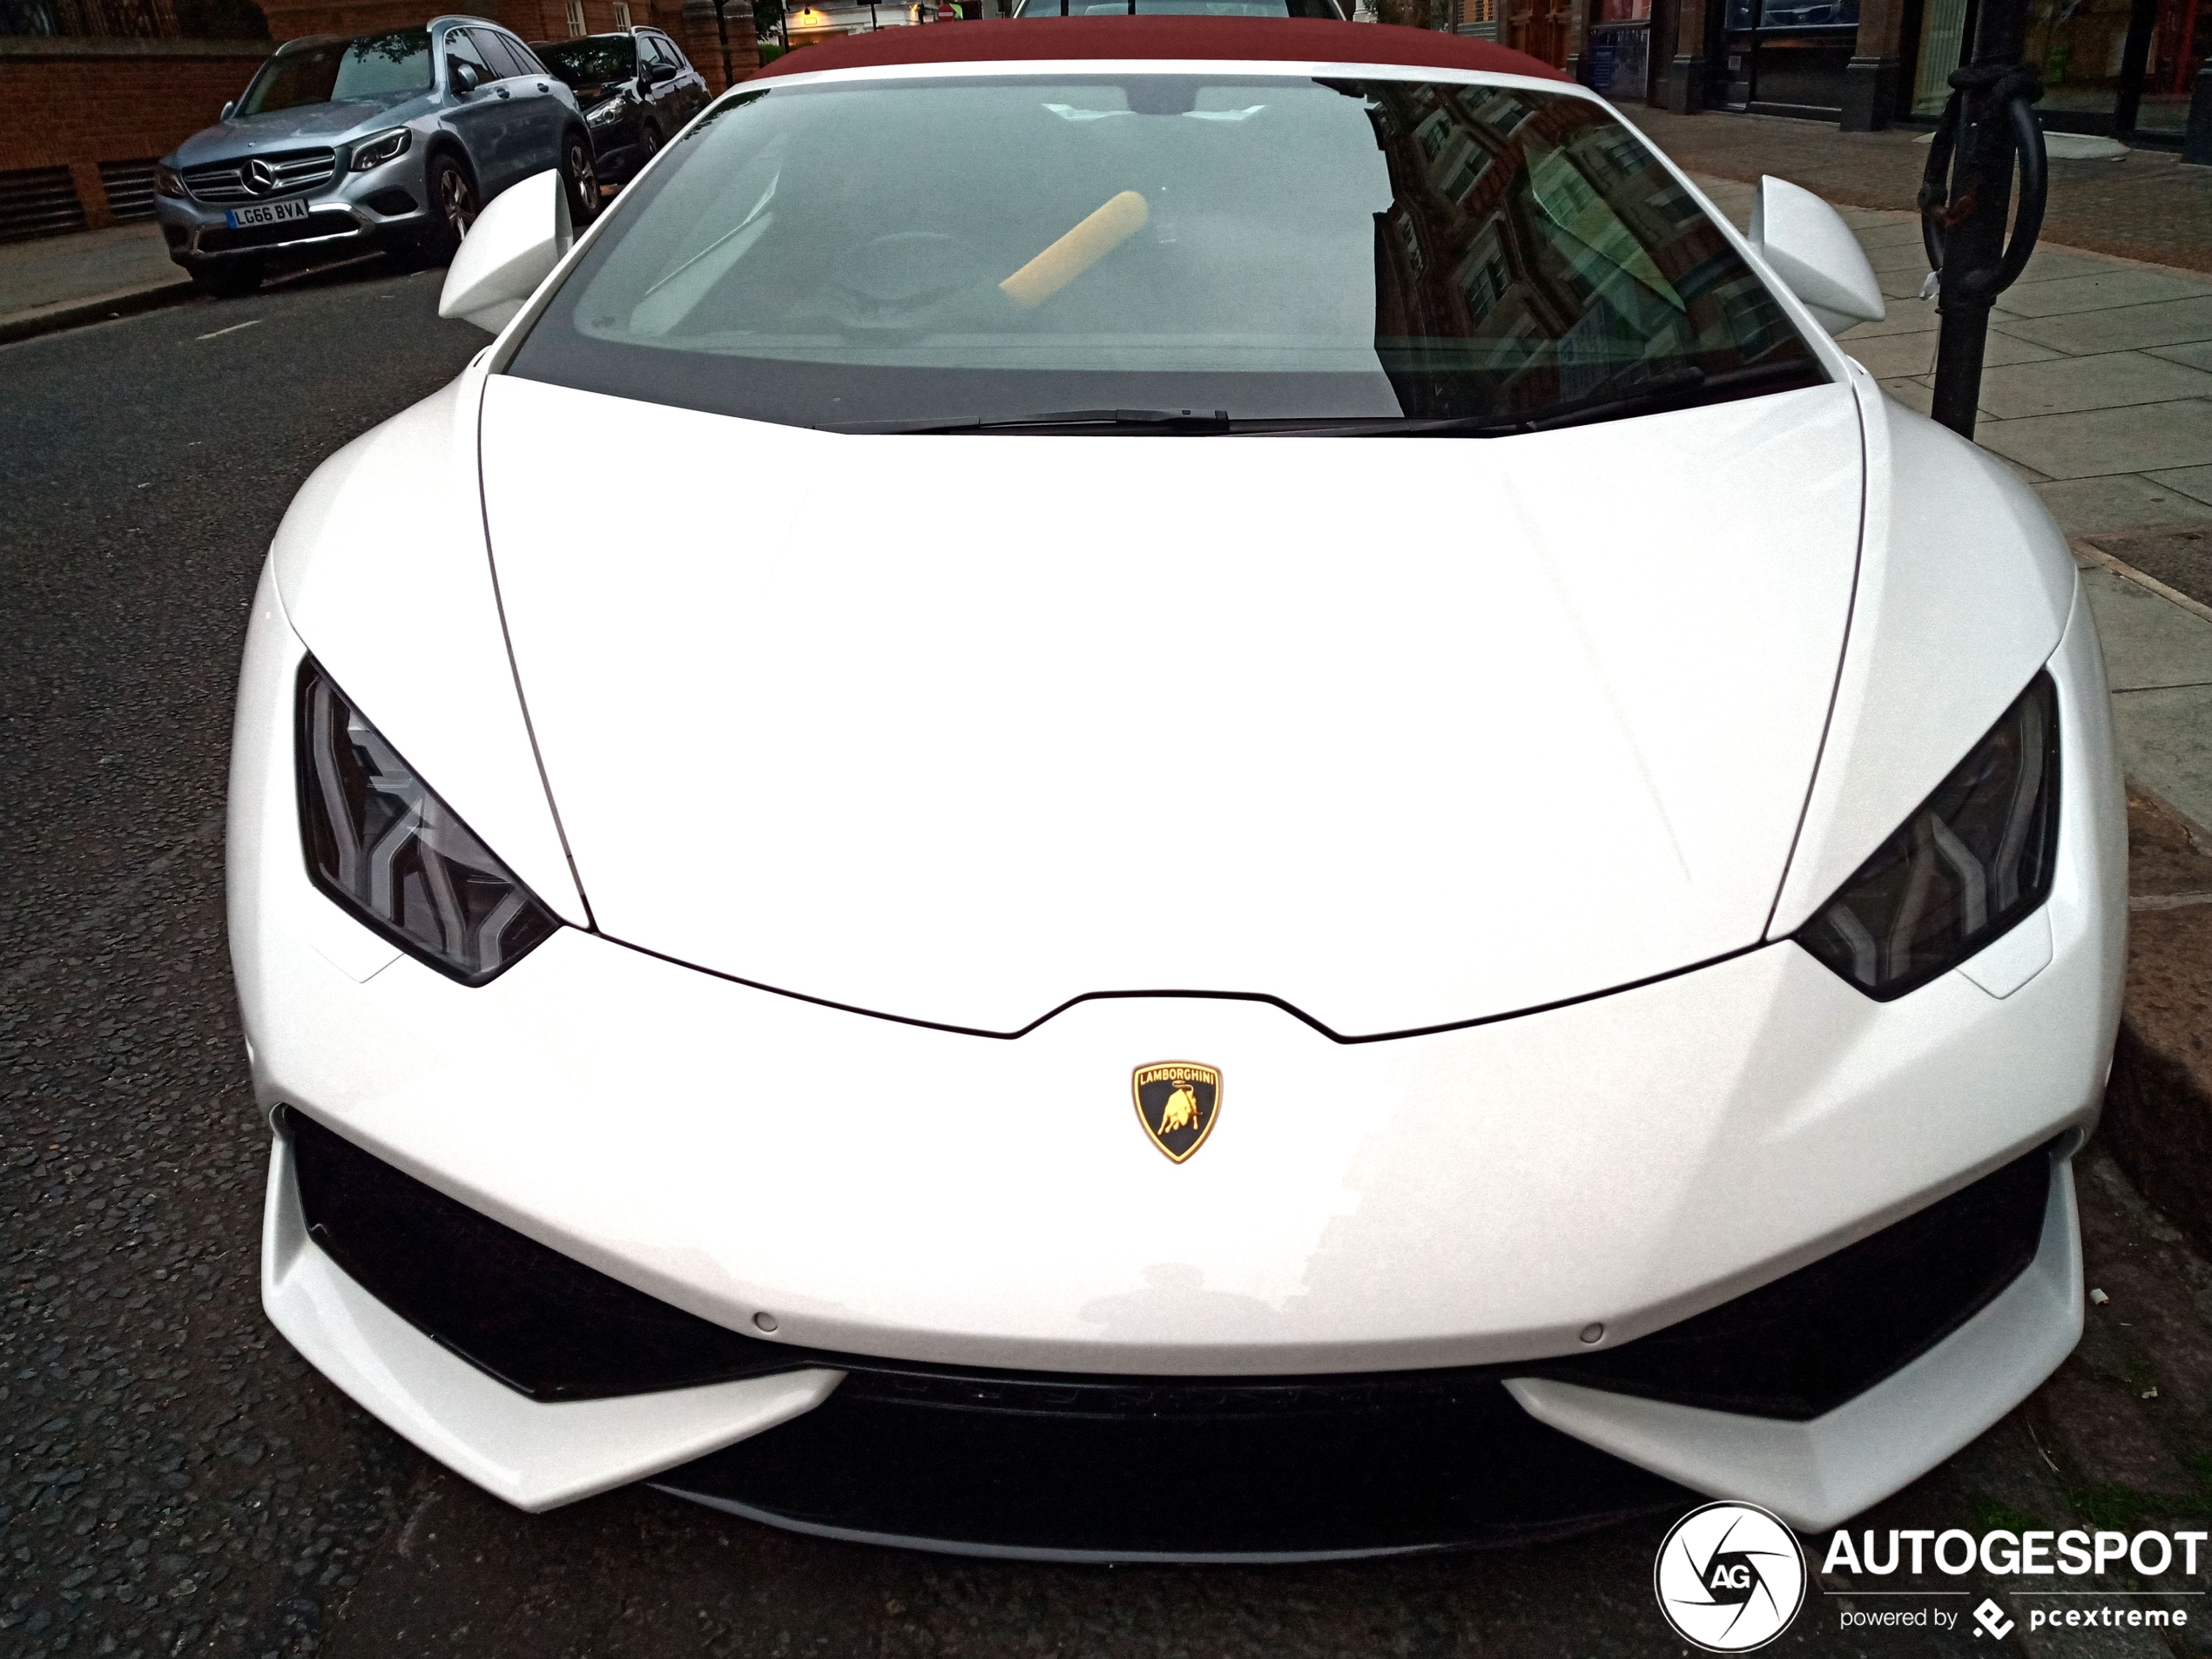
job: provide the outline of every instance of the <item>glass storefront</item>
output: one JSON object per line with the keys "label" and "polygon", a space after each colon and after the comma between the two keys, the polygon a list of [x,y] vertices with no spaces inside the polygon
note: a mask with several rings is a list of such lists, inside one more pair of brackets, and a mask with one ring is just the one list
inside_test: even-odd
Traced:
{"label": "glass storefront", "polygon": [[[2178,142],[2186,128],[2195,78],[2212,48],[2212,0],[2031,0],[2025,59],[2038,69],[2046,88],[2040,108],[2046,129]],[[1947,78],[1966,56],[1976,24],[1976,0],[1920,0],[1918,38],[1912,45],[1911,117],[1927,120],[1939,115],[1949,92]]]}
{"label": "glass storefront", "polygon": [[1594,0],[1590,25],[1588,84],[1616,103],[1645,99],[1650,90],[1651,0]]}
{"label": "glass storefront", "polygon": [[1723,26],[1725,75],[1720,78],[1718,100],[1723,106],[1831,117],[1841,108],[1847,65],[1854,54],[1860,0],[1726,0]]}

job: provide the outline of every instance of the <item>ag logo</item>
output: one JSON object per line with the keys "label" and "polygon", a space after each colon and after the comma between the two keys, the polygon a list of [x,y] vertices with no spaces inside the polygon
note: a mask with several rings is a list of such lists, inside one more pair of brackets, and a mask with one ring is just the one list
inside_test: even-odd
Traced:
{"label": "ag logo", "polygon": [[1699,1649],[1716,1653],[1741,1653],[1762,1647],[1784,1633],[1804,1605],[1809,1575],[1801,1547],[1792,1531],[1772,1514],[1752,1505],[1723,1501],[1696,1508],[1676,1522],[1661,1545],[1655,1569],[1655,1591],[1662,1614],[1678,1635]]}
{"label": "ag logo", "polygon": [[1180,1164],[1192,1156],[1209,1135],[1217,1116],[1221,1096],[1221,1074],[1216,1069],[1193,1062],[1159,1062],[1138,1068],[1133,1075],[1133,1092],[1137,1116],[1150,1139],[1171,1162]]}

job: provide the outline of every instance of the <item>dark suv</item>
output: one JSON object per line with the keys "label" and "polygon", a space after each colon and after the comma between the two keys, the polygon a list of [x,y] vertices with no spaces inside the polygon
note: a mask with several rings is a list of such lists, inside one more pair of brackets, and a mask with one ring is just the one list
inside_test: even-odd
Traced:
{"label": "dark suv", "polygon": [[479,18],[447,15],[421,27],[349,37],[323,37],[289,41],[262,64],[239,100],[224,107],[219,125],[194,134],[158,165],[156,209],[172,256],[204,289],[221,295],[249,292],[273,271],[380,247],[448,258],[484,203],[516,181],[553,167],[561,170],[578,224],[593,216],[600,201],[591,144],[574,96],[514,34]]}
{"label": "dark suv", "polygon": [[610,185],[625,182],[708,102],[708,85],[671,37],[655,29],[641,27],[533,45],[540,58],[571,89],[590,127],[601,183]]}

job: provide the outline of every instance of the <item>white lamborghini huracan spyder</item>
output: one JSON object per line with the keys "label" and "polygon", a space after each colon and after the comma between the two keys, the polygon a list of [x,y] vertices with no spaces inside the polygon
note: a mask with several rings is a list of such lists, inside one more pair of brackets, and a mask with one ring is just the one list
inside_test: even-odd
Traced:
{"label": "white lamborghini huracan spyder", "polygon": [[499,333],[455,383],[334,455],[300,491],[271,550],[246,647],[230,799],[230,926],[255,1082],[275,1131],[263,1251],[268,1313],[304,1356],[385,1423],[488,1489],[533,1510],[639,1480],[780,1526],[953,1550],[1085,1559],[1288,1559],[1513,1541],[1719,1494],[1826,1527],[1928,1470],[2025,1397],[2076,1341],[2082,1301],[2070,1157],[2096,1116],[2115,1027],[2125,924],[2123,815],[2099,651],[2066,545],[2033,495],[1993,458],[1885,399],[1826,332],[1882,312],[1875,279],[1833,212],[1773,179],[1746,239],[1601,100],[1514,52],[1433,33],[1301,19],[1116,17],[894,30],[799,51],[718,100],[579,238],[548,173],[495,201],[448,273],[442,305]]}

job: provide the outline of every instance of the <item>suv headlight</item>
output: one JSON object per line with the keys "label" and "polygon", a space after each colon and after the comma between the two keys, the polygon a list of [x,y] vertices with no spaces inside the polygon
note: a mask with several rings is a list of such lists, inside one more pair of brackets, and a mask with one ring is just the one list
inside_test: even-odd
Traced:
{"label": "suv headlight", "polygon": [[2049,894],[2056,858],[2060,794],[2056,690],[2047,672],[2040,672],[2021,696],[1933,792],[1794,936],[1804,948],[1853,986],[1879,1001],[1901,996],[1964,961],[2033,912]]}
{"label": "suv headlight", "polygon": [[308,871],[315,887],[397,946],[465,985],[485,984],[550,935],[560,924],[411,769],[310,658],[301,665],[298,695],[298,766],[302,834]]}
{"label": "suv headlight", "polygon": [[395,159],[408,151],[411,139],[411,131],[401,127],[371,136],[355,145],[350,165],[352,172],[366,172]]}
{"label": "suv headlight", "polygon": [[631,105],[628,97],[623,94],[617,94],[605,99],[589,111],[584,117],[588,125],[593,126],[604,126],[616,123],[629,111]]}

